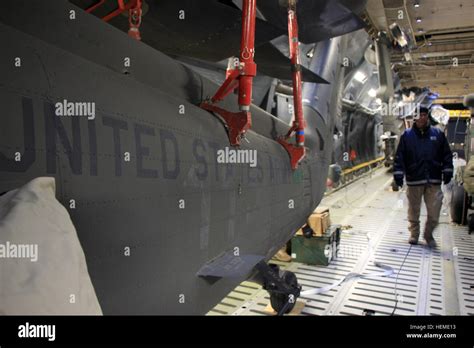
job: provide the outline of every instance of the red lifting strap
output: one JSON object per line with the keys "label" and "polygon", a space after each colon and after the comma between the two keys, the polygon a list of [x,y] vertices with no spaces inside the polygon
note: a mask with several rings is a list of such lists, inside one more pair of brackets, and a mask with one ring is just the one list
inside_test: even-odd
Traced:
{"label": "red lifting strap", "polygon": [[[102,17],[102,21],[103,20],[107,22],[113,18],[128,10],[133,7],[136,3],[136,0],[131,0],[127,3],[125,5],[124,0],[117,0],[118,8],[115,10]],[[90,13],[92,12],[104,4],[106,0],[99,0],[96,4],[86,9],[86,12]]]}
{"label": "red lifting strap", "polygon": [[[118,8],[106,15],[101,19],[107,22],[124,12],[129,10],[129,28],[128,35],[138,40],[141,40],[139,29],[141,23],[142,13],[142,0],[130,0],[126,3],[122,0],[117,0]],[[100,0],[95,4],[86,9],[86,12],[91,13],[104,4],[106,0]]]}
{"label": "red lifting strap", "polygon": [[[303,113],[302,94],[302,77],[299,53],[298,27],[296,11],[296,0],[288,0],[288,29],[290,53],[292,68],[293,98],[295,118],[292,126],[286,136],[277,140],[287,151],[290,157],[291,166],[294,171],[297,168],[298,164],[305,156],[305,148],[304,144],[305,140],[304,135],[305,122]],[[289,143],[288,140],[294,132],[295,134],[295,145]]]}
{"label": "red lifting strap", "polygon": [[[201,103],[201,107],[218,115],[224,120],[228,129],[230,145],[239,147],[241,139],[247,130],[251,128],[251,120],[250,107],[252,100],[253,77],[256,75],[256,65],[254,61],[255,45],[256,0],[244,0],[242,10],[242,30],[240,52],[240,58],[235,58],[230,60],[226,75],[226,79],[213,97],[208,101]],[[214,104],[222,100],[228,95],[236,89],[238,87],[238,100],[240,112],[230,112],[218,107]]]}
{"label": "red lifting strap", "polygon": [[129,28],[128,35],[137,40],[141,40],[141,38],[139,28],[141,24],[142,14],[142,4],[141,0],[136,0],[136,5],[129,9]]}

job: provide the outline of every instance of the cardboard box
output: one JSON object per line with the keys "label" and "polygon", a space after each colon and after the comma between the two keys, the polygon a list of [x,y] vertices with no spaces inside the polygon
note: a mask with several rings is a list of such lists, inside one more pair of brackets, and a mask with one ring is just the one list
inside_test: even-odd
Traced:
{"label": "cardboard box", "polygon": [[309,226],[313,231],[313,236],[322,236],[331,224],[330,216],[328,207],[320,206],[312,213],[308,219],[306,224],[296,232],[296,235],[303,235],[303,228],[309,225]]}
{"label": "cardboard box", "polygon": [[322,236],[330,225],[330,218],[329,211],[326,211],[322,213],[313,213],[308,219],[308,224],[311,228],[316,236]]}
{"label": "cardboard box", "polygon": [[323,236],[317,237],[307,238],[301,235],[297,235],[293,237],[291,245],[292,251],[292,257],[295,261],[311,265],[321,265],[328,266],[332,259],[336,258],[340,241],[340,225],[334,225],[329,227]]}
{"label": "cardboard box", "polygon": [[318,206],[313,213],[314,214],[322,214],[326,212],[329,213],[329,208],[324,206]]}

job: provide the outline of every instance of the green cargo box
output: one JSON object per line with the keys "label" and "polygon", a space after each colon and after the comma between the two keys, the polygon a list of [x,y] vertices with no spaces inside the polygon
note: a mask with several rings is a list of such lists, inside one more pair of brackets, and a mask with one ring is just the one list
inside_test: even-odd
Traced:
{"label": "green cargo box", "polygon": [[340,240],[340,225],[334,225],[329,227],[323,235],[324,236],[318,237],[314,236],[310,238],[307,238],[301,235],[298,235],[292,238],[291,247],[292,258],[297,262],[298,262],[310,265],[322,265],[326,266],[329,265],[332,259],[336,258]]}

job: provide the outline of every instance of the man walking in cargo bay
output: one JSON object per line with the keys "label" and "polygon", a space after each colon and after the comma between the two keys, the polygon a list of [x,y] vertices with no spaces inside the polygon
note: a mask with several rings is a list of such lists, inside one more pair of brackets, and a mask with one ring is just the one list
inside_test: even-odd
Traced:
{"label": "man walking in cargo bay", "polygon": [[411,128],[406,130],[402,135],[397,150],[394,165],[394,179],[397,186],[402,187],[405,175],[407,186],[408,212],[409,229],[410,233],[409,243],[413,245],[418,243],[420,232],[420,223],[419,219],[422,199],[424,197],[427,213],[427,219],[424,232],[424,238],[428,246],[432,248],[436,248],[436,243],[433,237],[433,232],[438,223],[443,197],[440,185],[442,181],[447,184],[452,180],[453,172],[452,153],[445,135],[441,130],[430,126],[429,119],[429,109],[420,106],[419,114]]}

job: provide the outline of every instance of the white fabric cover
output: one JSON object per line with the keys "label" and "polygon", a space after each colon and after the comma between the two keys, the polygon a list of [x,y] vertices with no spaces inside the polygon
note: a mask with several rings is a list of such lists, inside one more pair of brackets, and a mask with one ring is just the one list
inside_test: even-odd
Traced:
{"label": "white fabric cover", "polygon": [[[13,315],[102,315],[101,309],[88,273],[85,257],[75,229],[67,211],[55,198],[55,178],[41,177],[31,181],[24,186],[0,196],[0,244],[3,244],[3,257],[0,253],[0,314]],[[6,258],[5,245],[37,245],[37,261],[32,263],[33,258],[24,258],[12,257],[11,251]]]}

